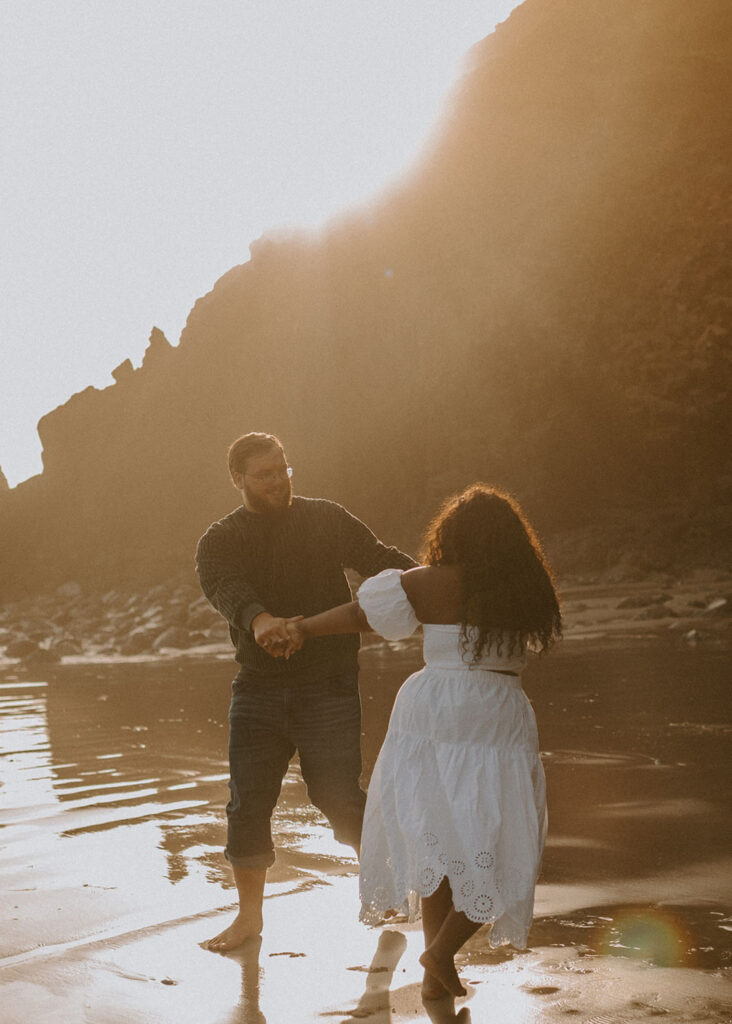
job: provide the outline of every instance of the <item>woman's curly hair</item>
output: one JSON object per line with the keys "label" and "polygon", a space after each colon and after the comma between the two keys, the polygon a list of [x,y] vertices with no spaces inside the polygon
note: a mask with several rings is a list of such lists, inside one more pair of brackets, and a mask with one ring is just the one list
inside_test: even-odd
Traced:
{"label": "woman's curly hair", "polygon": [[447,501],[429,525],[423,542],[423,559],[426,564],[460,566],[462,573],[461,623],[464,648],[472,646],[474,664],[492,646],[501,654],[506,643],[508,656],[529,648],[543,652],[562,634],[561,613],[551,574],[536,536],[517,502],[507,495],[478,482]]}

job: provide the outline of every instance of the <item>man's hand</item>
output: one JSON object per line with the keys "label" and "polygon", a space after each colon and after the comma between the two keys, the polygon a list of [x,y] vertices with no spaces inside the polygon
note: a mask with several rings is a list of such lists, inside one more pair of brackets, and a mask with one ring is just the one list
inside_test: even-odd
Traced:
{"label": "man's hand", "polygon": [[286,653],[290,640],[286,624],[287,620],[281,617],[276,617],[266,612],[261,612],[253,619],[251,624],[254,637],[257,644],[274,657],[281,657]]}
{"label": "man's hand", "polygon": [[301,648],[304,642],[304,635],[295,625],[303,616],[299,616],[288,619],[273,616],[266,612],[261,612],[252,621],[252,628],[255,641],[269,654],[274,657],[289,657],[293,653]]}

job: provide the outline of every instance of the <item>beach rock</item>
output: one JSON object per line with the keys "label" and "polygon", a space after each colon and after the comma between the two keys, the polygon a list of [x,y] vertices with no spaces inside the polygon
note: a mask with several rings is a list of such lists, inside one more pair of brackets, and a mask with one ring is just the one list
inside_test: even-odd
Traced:
{"label": "beach rock", "polygon": [[724,597],[720,597],[711,601],[706,607],[704,611],[705,617],[726,617],[732,613],[732,606],[728,598]]}
{"label": "beach rock", "polygon": [[23,658],[38,649],[38,643],[27,638],[19,638],[6,646],[5,655],[11,658]]}
{"label": "beach rock", "polygon": [[61,637],[51,642],[50,651],[60,656],[75,655],[81,654],[83,650],[81,643],[70,637]]}
{"label": "beach rock", "polygon": [[190,646],[190,638],[187,630],[176,626],[174,626],[167,629],[155,639],[152,646],[154,650],[159,650],[166,647],[181,649]]}
{"label": "beach rock", "polygon": [[32,667],[49,665],[59,663],[61,655],[54,651],[44,648],[39,647],[22,657],[21,661],[24,667],[32,668]]}
{"label": "beach rock", "polygon": [[27,637],[32,640],[39,641],[54,635],[58,632],[56,625],[52,622],[44,622],[34,621],[26,627],[24,631]]}
{"label": "beach rock", "polygon": [[142,611],[140,617],[144,620],[148,621],[152,619],[157,619],[161,618],[164,612],[164,608],[162,604],[158,603],[154,603],[146,608]]}
{"label": "beach rock", "polygon": [[185,626],[188,618],[188,607],[186,602],[174,602],[168,608],[164,617],[166,622],[171,626]]}
{"label": "beach rock", "polygon": [[617,604],[617,609],[639,609],[646,608],[650,606],[659,605],[671,600],[671,595],[663,594],[653,596],[633,595],[626,597]]}
{"label": "beach rock", "polygon": [[202,598],[188,606],[185,624],[189,630],[204,629],[214,625],[219,620],[223,621],[220,615],[208,602],[206,598]]}
{"label": "beach rock", "polygon": [[230,640],[229,628],[227,623],[223,618],[219,617],[217,621],[203,631],[205,635],[210,642],[225,642]]}
{"label": "beach rock", "polygon": [[71,599],[79,597],[82,593],[82,589],[79,583],[74,581],[70,581],[61,585],[56,589],[55,593],[58,598],[65,599]]}
{"label": "beach rock", "polygon": [[131,628],[136,619],[136,614],[127,610],[113,611],[108,614],[107,621],[114,629],[121,630],[125,630]]}
{"label": "beach rock", "polygon": [[154,630],[152,631],[146,628],[139,628],[132,631],[119,645],[119,650],[122,655],[126,656],[130,656],[146,652],[151,650],[153,642],[159,634]]}
{"label": "beach rock", "polygon": [[51,621],[57,626],[61,627],[67,624],[73,616],[73,609],[65,606],[59,609],[51,615]]}
{"label": "beach rock", "polygon": [[99,624],[94,620],[88,617],[82,616],[74,616],[65,625],[74,635],[87,638],[91,638],[99,629]]}
{"label": "beach rock", "polygon": [[655,604],[641,610],[634,618],[638,621],[676,617],[676,613],[671,609],[662,604]]}

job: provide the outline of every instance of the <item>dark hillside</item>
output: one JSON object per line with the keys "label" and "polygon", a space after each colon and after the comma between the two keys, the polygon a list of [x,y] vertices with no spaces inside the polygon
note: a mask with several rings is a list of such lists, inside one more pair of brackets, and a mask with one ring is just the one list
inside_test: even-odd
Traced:
{"label": "dark hillside", "polygon": [[727,0],[528,0],[470,54],[470,65],[432,139],[409,175],[369,209],[355,210],[316,235],[264,238],[252,246],[250,261],[232,269],[194,305],[177,349],[154,331],[142,368],[119,368],[113,387],[83,392],[41,420],[45,472],[0,496],[2,587],[8,592],[76,579],[92,583],[156,579],[190,567],[196,538],[210,521],[237,504],[223,464],[227,443],[241,432],[261,428],[281,435],[296,471],[297,491],[340,499],[389,540],[413,549],[419,531],[439,500],[474,478],[494,482],[515,492],[544,535],[560,570],[695,565],[729,558],[732,493],[729,440],[732,99],[729,75],[732,7]]}

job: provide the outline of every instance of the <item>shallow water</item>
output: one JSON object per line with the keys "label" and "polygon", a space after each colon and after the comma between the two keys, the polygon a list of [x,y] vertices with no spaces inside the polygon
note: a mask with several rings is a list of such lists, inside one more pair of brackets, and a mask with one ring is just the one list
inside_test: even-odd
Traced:
{"label": "shallow water", "polygon": [[[0,735],[3,787],[0,793],[0,868],[4,925],[0,939],[0,969],[20,970],[25,963],[53,954],[68,957],[76,946],[187,921],[205,939],[214,927],[205,919],[233,902],[232,882],[221,852],[225,835],[226,723],[232,668],[230,662],[182,660],[175,662],[60,667],[41,679],[0,675]],[[729,800],[729,724],[726,718],[728,674],[726,651],[674,649],[655,641],[627,648],[571,646],[532,663],[524,682],[536,711],[548,784],[550,827],[530,945],[572,949],[584,958],[619,956],[663,967],[717,972],[730,962],[729,836],[732,817]],[[328,890],[355,884],[356,861],[331,836],[322,818],[309,804],[295,764],[288,774],[276,813],[278,860],[268,879],[268,901],[319,890],[326,906]],[[364,783],[371,772],[398,685],[421,663],[417,644],[370,644],[362,653]],[[510,961],[517,953],[489,953],[478,935],[463,958],[468,970]],[[556,988],[538,985],[533,996],[549,996]],[[727,1019],[712,1008],[708,1020]],[[118,1019],[139,1020],[130,1009]]]}

